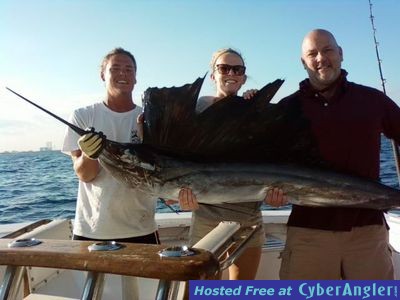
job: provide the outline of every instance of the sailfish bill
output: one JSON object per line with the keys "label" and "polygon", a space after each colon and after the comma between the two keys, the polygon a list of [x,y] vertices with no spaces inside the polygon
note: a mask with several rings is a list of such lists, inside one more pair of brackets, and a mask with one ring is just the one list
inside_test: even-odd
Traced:
{"label": "sailfish bill", "polygon": [[[196,103],[204,78],[199,78],[194,82],[181,87],[163,88],[149,88],[145,93],[143,102],[144,110],[144,139],[142,144],[125,144],[109,141],[99,158],[101,164],[116,178],[130,187],[139,189],[150,195],[167,199],[177,199],[180,188],[189,187],[194,191],[199,202],[211,204],[256,201],[263,201],[269,188],[282,188],[293,204],[308,206],[329,206],[372,208],[385,210],[400,207],[400,191],[371,180],[330,171],[330,167],[320,156],[307,119],[303,117],[300,106],[296,104],[286,105],[269,103],[284,81],[279,79],[265,86],[249,101],[237,96],[226,97],[199,114],[195,113]],[[33,103],[29,102],[69,126],[73,125]],[[78,133],[82,135],[85,131],[77,128]],[[14,92],[18,96],[27,99]]]}

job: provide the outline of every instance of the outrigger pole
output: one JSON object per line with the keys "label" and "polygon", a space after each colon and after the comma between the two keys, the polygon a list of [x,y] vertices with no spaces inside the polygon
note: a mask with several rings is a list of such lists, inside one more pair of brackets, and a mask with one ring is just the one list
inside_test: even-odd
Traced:
{"label": "outrigger pole", "polygon": [[[386,90],[385,86],[386,80],[383,76],[382,66],[378,47],[379,43],[377,41],[376,34],[376,30],[374,22],[374,17],[372,13],[372,5],[373,7],[371,0],[367,0],[369,1],[370,11],[370,17],[372,28],[375,47],[376,55],[378,63],[379,72],[382,85],[382,89],[384,94],[386,95]],[[391,140],[393,151],[395,162],[399,184],[400,186],[400,154],[399,145],[393,140]]]}

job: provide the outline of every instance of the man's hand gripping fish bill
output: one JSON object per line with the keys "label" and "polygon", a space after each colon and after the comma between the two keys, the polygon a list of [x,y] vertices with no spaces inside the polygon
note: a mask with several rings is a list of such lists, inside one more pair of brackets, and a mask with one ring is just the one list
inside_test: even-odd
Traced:
{"label": "man's hand gripping fish bill", "polygon": [[87,133],[80,137],[78,141],[79,146],[82,152],[87,156],[92,159],[97,159],[103,150],[106,144],[106,136],[101,132],[95,132],[95,128],[89,128],[88,130],[87,128]]}

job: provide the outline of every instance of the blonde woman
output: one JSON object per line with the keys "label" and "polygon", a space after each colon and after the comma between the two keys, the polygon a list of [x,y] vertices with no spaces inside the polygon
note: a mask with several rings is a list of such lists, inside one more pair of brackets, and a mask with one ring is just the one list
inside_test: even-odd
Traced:
{"label": "blonde woman", "polygon": [[[262,225],[262,218],[259,201],[243,203],[225,203],[225,204],[209,206],[198,203],[196,197],[189,188],[181,188],[179,195],[179,201],[180,205],[183,210],[192,210],[192,222],[190,238],[192,245],[196,243],[222,221],[233,221],[240,222],[242,227],[249,227],[255,225]],[[245,83],[247,78],[244,60],[240,53],[230,48],[215,51],[210,64],[211,70],[211,78],[217,88],[214,96],[203,96],[198,99],[196,110],[200,113],[210,106],[227,96],[236,95],[240,89]],[[229,279],[234,280],[251,280],[255,278],[260,260],[262,247],[265,238],[264,231],[260,230],[254,235],[243,253],[229,269]],[[274,201],[283,197],[281,190],[276,189],[268,192],[270,201]],[[257,90],[248,90],[243,95],[245,99],[250,99]]]}

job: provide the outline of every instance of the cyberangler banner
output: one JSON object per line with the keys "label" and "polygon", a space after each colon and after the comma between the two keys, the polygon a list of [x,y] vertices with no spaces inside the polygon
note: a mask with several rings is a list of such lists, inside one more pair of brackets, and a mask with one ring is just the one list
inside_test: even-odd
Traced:
{"label": "cyberangler banner", "polygon": [[374,299],[372,300],[380,299],[384,300],[397,299],[399,291],[400,285],[399,281],[383,280],[378,281],[366,280],[312,280],[308,281],[294,280],[256,280],[252,281],[206,280],[195,280],[189,282],[189,294],[191,300],[202,299],[242,299],[255,300],[262,299],[275,300],[294,299],[298,300],[305,299],[321,300],[332,299],[349,299],[353,300]]}

